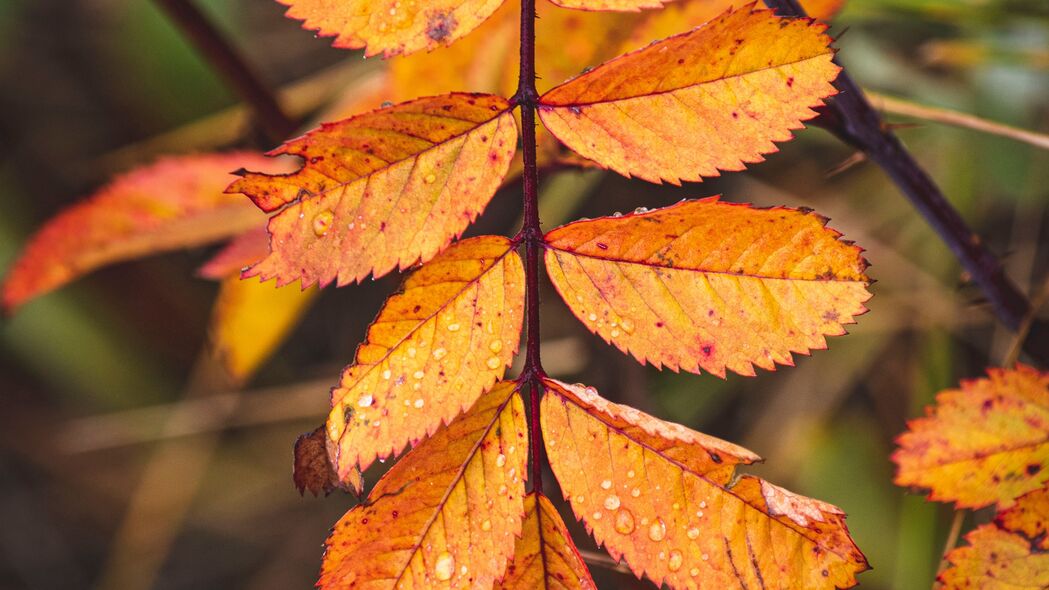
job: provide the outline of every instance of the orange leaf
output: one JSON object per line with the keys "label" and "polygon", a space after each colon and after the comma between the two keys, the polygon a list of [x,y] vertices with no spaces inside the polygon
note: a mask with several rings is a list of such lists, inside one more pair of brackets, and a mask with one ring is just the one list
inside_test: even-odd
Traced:
{"label": "orange leaf", "polygon": [[289,7],[286,14],[290,18],[303,21],[303,28],[317,32],[320,37],[335,37],[333,47],[350,49],[365,49],[365,57],[382,53],[386,58],[425,49],[431,50],[442,45],[449,45],[478,26],[502,4],[504,0],[429,0],[425,2],[403,2],[399,0],[348,0],[334,3],[330,0],[277,0]]}
{"label": "orange leaf", "polygon": [[[643,46],[656,39],[662,39],[704,24],[714,19],[727,10],[741,10],[753,4],[753,0],[678,0],[666,5],[663,9],[645,13],[645,18],[641,20],[628,39],[617,53],[627,52]],[[810,17],[825,20],[830,19],[841,7],[845,0],[806,0],[801,3]]]}
{"label": "orange leaf", "polygon": [[849,536],[842,511],[828,504],[794,494],[752,476],[735,476],[735,465],[753,463],[760,458],[746,449],[605,400],[592,389],[547,379],[541,410],[542,430],[552,469],[575,514],[616,560],[623,556],[633,572],[674,588],[735,588],[830,589],[854,586],[856,574],[868,568],[866,560]]}
{"label": "orange leaf", "polygon": [[642,9],[661,8],[664,2],[669,2],[672,0],[551,0],[552,3],[564,8],[595,11],[606,11],[635,12]]}
{"label": "orange leaf", "polygon": [[306,164],[297,173],[281,176],[247,172],[226,191],[244,193],[266,212],[282,209],[269,220],[272,254],[248,271],[245,276],[277,277],[279,286],[300,279],[304,287],[318,282],[323,286],[336,279],[339,286],[364,279],[369,273],[376,277],[432,258],[478,216],[497,189],[516,150],[516,127],[507,100],[491,95],[453,94],[407,102],[324,126],[271,152],[304,157]]}
{"label": "orange leaf", "polygon": [[273,167],[272,162],[254,153],[227,153],[166,158],[118,177],[88,199],[61,212],[34,235],[4,281],[2,304],[8,312],[29,300],[59,287],[80,276],[105,265],[166,251],[205,244],[242,232],[263,221],[258,212],[241,200],[223,194],[222,189],[231,180],[230,171],[244,165]]}
{"label": "orange leaf", "polygon": [[332,391],[332,409],[327,422],[329,437],[338,444],[335,456],[339,475],[344,475],[357,465],[364,471],[376,458],[383,458],[429,435],[473,404],[478,396],[502,376],[517,349],[521,330],[524,281],[522,264],[510,241],[504,237],[482,236],[457,243],[410,276],[404,284],[403,293],[390,297],[369,330],[366,342],[358,348],[355,363],[344,371],[340,385]]}
{"label": "orange leaf", "polygon": [[523,404],[513,383],[503,382],[481,397],[470,411],[440,430],[405,456],[374,486],[367,503],[350,510],[336,525],[329,538],[318,587],[372,590],[391,588],[489,588],[504,569],[522,525],[525,469],[528,454],[527,431]]}
{"label": "orange leaf", "polygon": [[[336,489],[343,487],[329,459],[325,426],[321,425],[311,432],[300,435],[294,445],[293,479],[300,495],[307,491],[318,497],[322,492],[326,495]],[[360,472],[354,472],[345,490],[360,493],[364,487]]]}
{"label": "orange leaf", "polygon": [[644,362],[698,373],[701,369],[723,377],[727,368],[743,375],[754,375],[752,364],[773,371],[776,363],[793,365],[791,353],[825,348],[825,335],[841,335],[854,316],[867,311],[863,304],[869,297],[861,249],[839,239],[840,234],[824,227],[826,219],[808,212],[783,208],[755,209],[745,205],[718,202],[716,196],[642,213],[577,222],[553,230],[547,234],[546,266],[552,282],[577,317],[598,335]]}
{"label": "orange leaf", "polygon": [[198,269],[197,274],[201,277],[216,280],[222,280],[232,276],[237,276],[248,267],[264,258],[269,252],[269,245],[268,234],[264,225],[259,225],[233,238],[210,259]]}
{"label": "orange leaf", "polygon": [[895,481],[898,485],[928,488],[930,500],[953,502],[960,508],[979,508],[996,503],[1000,509],[1010,506],[1018,496],[1041,487],[1049,481],[1049,374],[1018,364],[1014,370],[988,369],[988,378],[962,381],[961,389],[941,391],[937,396],[937,404],[926,408],[926,416],[908,422],[909,430],[897,439],[899,448],[892,457],[899,467]]}
{"label": "orange leaf", "polygon": [[704,26],[669,38],[612,60],[542,95],[538,109],[543,123],[560,140],[581,155],[619,173],[656,182],[694,181],[717,174],[719,170],[742,170],[746,163],[762,161],[761,155],[777,150],[772,142],[791,139],[791,131],[816,114],[812,109],[836,92],[831,84],[838,71],[824,26],[806,19],[780,19],[767,10],[754,10],[751,5],[725,14]]}
{"label": "orange leaf", "polygon": [[496,584],[495,590],[530,590],[541,588],[549,590],[592,590],[596,587],[559,514],[547,498],[541,494],[532,491],[525,499],[524,506],[526,516],[522,529],[522,538],[517,541],[513,562],[508,565],[502,581]]}
{"label": "orange leaf", "polygon": [[1046,538],[1049,527],[1049,489],[1043,488],[1020,497],[1015,506],[999,514],[994,524],[982,525],[965,536],[970,545],[953,549],[946,557],[952,565],[939,576],[945,590],[979,589],[984,590],[1042,590],[1049,587],[1049,545]]}

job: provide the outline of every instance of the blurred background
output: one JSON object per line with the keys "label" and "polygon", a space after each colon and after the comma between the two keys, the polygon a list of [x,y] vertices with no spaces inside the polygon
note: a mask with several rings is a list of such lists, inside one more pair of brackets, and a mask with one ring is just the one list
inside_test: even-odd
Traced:
{"label": "blurred background", "polygon": [[[398,276],[322,293],[268,363],[241,388],[227,382],[208,354],[208,325],[218,286],[194,273],[215,249],[208,247],[114,265],[32,302],[0,324],[0,588],[228,589],[312,588],[329,527],[355,502],[351,496],[299,497],[290,479],[294,437],[316,426],[325,416],[328,393]],[[1002,361],[1011,343],[943,244],[881,173],[823,130],[811,128],[753,169],[681,188],[648,184],[597,171],[560,171],[543,174],[541,215],[548,228],[574,218],[665,205],[684,198],[724,193],[729,200],[811,207],[831,218],[830,225],[867,249],[875,296],[851,333],[790,367],[754,378],[662,373],[627,360],[584,329],[545,284],[542,335],[548,372],[561,379],[592,384],[607,397],[749,447],[768,461],[749,471],[844,508],[853,535],[875,569],[860,576],[864,589],[930,588],[953,512],[893,486],[892,440],[937,392]],[[48,218],[96,189],[114,175],[168,154],[272,147],[213,68],[153,2],[145,0],[0,0],[0,273],[11,264],[27,237]],[[844,64],[863,87],[920,104],[954,109],[1030,130],[1049,132],[1049,5],[1043,0],[853,0],[831,21]],[[1008,139],[888,112],[901,137],[1027,293],[1039,294],[1049,268],[1046,233],[1049,201],[1049,152]],[[197,4],[297,116],[306,118],[339,101],[354,100],[360,81],[387,65],[330,46],[282,16],[283,6],[264,0],[197,0]],[[471,232],[514,233],[520,189],[503,189]],[[597,563],[591,567],[602,588],[652,587]],[[400,84],[418,83],[421,95],[434,84],[425,71]],[[580,549],[597,551],[580,533]]]}

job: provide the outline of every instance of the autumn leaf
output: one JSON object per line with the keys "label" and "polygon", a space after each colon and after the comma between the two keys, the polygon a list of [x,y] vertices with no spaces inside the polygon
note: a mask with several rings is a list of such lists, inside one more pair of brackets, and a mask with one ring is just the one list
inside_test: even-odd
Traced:
{"label": "autumn leaf", "polygon": [[542,430],[551,467],[577,518],[582,518],[591,534],[616,559],[624,558],[633,572],[674,588],[735,588],[830,589],[854,586],[856,574],[868,568],[865,559],[849,536],[842,511],[829,504],[794,494],[753,476],[735,476],[735,467],[760,460],[748,450],[603,399],[593,389],[546,379],[541,408]]}
{"label": "autumn leaf", "polygon": [[235,153],[169,157],[116,178],[85,201],[72,206],[50,220],[32,237],[3,282],[2,307],[9,312],[31,299],[48,292],[102,266],[175,249],[203,245],[247,230],[265,220],[246,202],[223,194],[222,189],[231,180],[230,171],[242,166],[280,169],[259,154]]}
{"label": "autumn leaf", "polygon": [[1049,488],[1040,488],[1021,497],[1013,507],[999,514],[994,523],[982,525],[965,536],[970,545],[953,549],[946,557],[951,566],[939,576],[943,590],[1042,590],[1049,587],[1049,544],[1046,537],[1049,532]]}
{"label": "autumn leaf", "polygon": [[524,289],[523,266],[510,241],[504,237],[482,236],[457,243],[407,278],[402,293],[389,299],[369,329],[366,342],[358,348],[355,363],[344,371],[340,385],[332,391],[332,409],[327,422],[329,437],[336,443],[335,460],[340,476],[357,466],[364,470],[377,458],[384,458],[429,435],[474,403],[478,396],[500,378],[516,352],[521,330]]}
{"label": "autumn leaf", "polygon": [[363,481],[359,471],[353,472],[345,485],[341,482],[330,461],[327,446],[326,428],[322,425],[310,432],[300,435],[294,445],[293,479],[300,495],[307,491],[318,497],[322,492],[326,495],[335,490],[342,488],[359,494],[363,489]]}
{"label": "autumn leaf", "polygon": [[[644,46],[653,40],[665,38],[704,24],[718,17],[727,10],[742,10],[752,5],[754,0],[677,0],[668,4],[662,10],[646,12],[629,37],[621,46],[617,53],[624,53]],[[800,3],[810,17],[826,21],[842,8],[845,0],[806,0]]]}
{"label": "autumn leaf", "polygon": [[553,230],[546,235],[546,267],[555,287],[578,318],[593,332],[644,362],[694,372],[702,370],[724,377],[726,368],[743,375],[754,375],[752,364],[773,371],[776,364],[793,365],[791,354],[825,348],[825,336],[844,334],[843,325],[867,310],[862,303],[870,297],[861,249],[839,239],[840,234],[825,227],[826,219],[809,212],[784,208],[756,209],[746,205],[723,203],[712,197],[641,213],[576,222]]}
{"label": "autumn leaf", "polygon": [[514,556],[501,581],[495,585],[495,590],[530,590],[541,588],[549,590],[592,590],[596,588],[588,570],[577,550],[565,525],[557,511],[547,498],[540,493],[532,492],[525,497],[524,504],[525,515],[521,538],[517,540]]}
{"label": "autumn leaf", "polygon": [[226,191],[246,193],[264,212],[280,211],[270,219],[271,255],[247,271],[244,276],[276,277],[279,286],[300,279],[304,287],[336,281],[339,286],[406,267],[431,258],[476,219],[497,189],[516,150],[516,126],[506,100],[496,96],[459,93],[416,100],[326,125],[269,153],[302,156],[307,163],[297,172],[282,176],[247,172]]}
{"label": "autumn leaf", "polygon": [[502,4],[504,0],[431,0],[424,2],[403,2],[399,0],[350,0],[334,3],[329,0],[277,0],[289,7],[286,16],[303,22],[303,28],[314,31],[321,37],[334,37],[333,47],[349,49],[365,49],[365,57],[381,53],[387,58],[426,49],[431,50],[442,45],[449,45],[478,26]]}
{"label": "autumn leaf", "polygon": [[824,26],[806,19],[780,19],[767,10],[755,10],[752,5],[727,12],[704,26],[613,59],[549,91],[540,98],[537,112],[545,125],[559,139],[582,156],[622,174],[656,182],[695,181],[718,174],[718,170],[742,170],[746,163],[762,161],[761,155],[777,150],[773,142],[791,139],[791,131],[816,114],[812,109],[836,92],[831,83],[838,74]]}
{"label": "autumn leaf", "polygon": [[329,539],[318,586],[323,589],[350,588],[373,590],[392,588],[490,588],[513,553],[515,537],[521,532],[528,437],[523,404],[513,383],[503,382],[484,394],[470,411],[441,429],[406,455],[375,485],[367,502],[349,511],[336,525]]}
{"label": "autumn leaf", "polygon": [[994,504],[1000,509],[1012,505],[1016,497],[1046,485],[1049,480],[1049,374],[1018,364],[1014,370],[989,368],[987,378],[962,381],[960,389],[945,390],[937,394],[937,405],[926,408],[926,416],[909,422],[907,431],[897,439],[898,449],[892,456],[898,467],[896,485],[928,489],[931,500],[955,503],[958,508],[979,508]]}

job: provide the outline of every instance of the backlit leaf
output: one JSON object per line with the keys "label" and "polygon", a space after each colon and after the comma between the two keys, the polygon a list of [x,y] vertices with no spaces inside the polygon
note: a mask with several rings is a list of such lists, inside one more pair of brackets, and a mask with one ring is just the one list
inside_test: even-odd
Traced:
{"label": "backlit leaf", "polygon": [[[326,428],[322,425],[312,431],[300,435],[294,445],[293,479],[300,494],[308,491],[314,495],[327,494],[336,489],[345,487],[340,481],[330,461],[327,446]],[[360,493],[364,487],[360,472],[354,472],[347,482],[346,490]]]}
{"label": "backlit leaf", "polygon": [[866,310],[863,304],[869,297],[861,249],[839,239],[838,233],[825,227],[826,219],[809,212],[784,208],[756,209],[746,205],[717,202],[717,197],[680,203],[649,212],[577,222],[553,230],[546,235],[546,267],[554,285],[573,312],[591,330],[642,362],[695,372],[702,370],[724,377],[726,368],[744,375],[754,375],[752,364],[772,371],[777,364],[793,365],[791,354],[825,348],[825,336],[845,334],[844,325]]}
{"label": "backlit leaf", "polygon": [[994,523],[982,525],[967,535],[968,546],[953,549],[946,557],[951,566],[940,575],[944,590],[1041,590],[1049,587],[1049,543],[1046,536],[1049,531],[1049,490],[1043,488],[1022,496],[1013,507],[999,514]]}
{"label": "backlit leaf", "polygon": [[1014,370],[989,368],[987,378],[962,381],[960,389],[945,390],[937,394],[937,405],[926,408],[926,416],[909,422],[908,431],[897,438],[899,448],[892,457],[898,466],[896,484],[930,490],[929,499],[954,503],[960,508],[979,508],[996,503],[999,508],[1009,507],[1018,496],[1044,486],[1049,480],[1049,374],[1019,364]]}
{"label": "backlit leaf", "polygon": [[664,2],[669,2],[672,0],[551,0],[552,3],[564,8],[598,11],[609,11],[632,12],[638,11],[642,9],[657,8],[662,7]]}
{"label": "backlit leaf", "polygon": [[253,153],[227,153],[166,158],[116,178],[85,201],[72,206],[50,220],[31,239],[5,279],[3,286],[2,306],[9,311],[35,297],[59,287],[80,276],[105,265],[166,251],[205,244],[242,232],[265,221],[250,204],[222,192],[232,177],[229,172],[242,166],[276,169],[273,162]]}
{"label": "backlit leaf", "polygon": [[548,379],[541,407],[542,430],[552,469],[574,511],[594,537],[616,559],[624,558],[633,572],[674,588],[735,588],[830,589],[854,586],[856,574],[868,568],[865,559],[849,536],[842,512],[834,506],[792,493],[752,476],[735,476],[735,465],[754,463],[759,458],[746,449],[605,400],[592,389]]}
{"label": "backlit leaf", "polygon": [[524,294],[523,263],[507,238],[494,236],[482,236],[457,243],[407,278],[402,294],[391,296],[368,331],[366,342],[358,348],[355,363],[344,371],[340,385],[332,391],[332,409],[327,422],[329,437],[336,442],[336,465],[341,476],[358,465],[363,471],[377,458],[384,458],[400,450],[410,441],[413,445],[467,408],[504,373],[519,345]]}
{"label": "backlit leaf", "polygon": [[512,383],[500,383],[479,399],[474,407],[407,454],[375,485],[366,504],[355,507],[338,522],[328,540],[318,587],[325,589],[344,588],[371,590],[394,588],[465,588],[488,589],[504,570],[522,526],[525,470],[528,452],[528,436],[523,404]]}
{"label": "backlit leaf", "polygon": [[246,193],[265,212],[281,210],[270,219],[271,255],[247,271],[246,276],[276,277],[280,286],[300,279],[304,287],[318,282],[323,286],[335,280],[339,286],[364,279],[369,273],[376,277],[430,259],[456,237],[479,215],[498,187],[516,150],[517,129],[506,100],[492,95],[452,94],[415,100],[364,114],[319,128],[274,150],[270,155],[289,154],[305,158],[304,168],[284,176],[247,172],[226,191]]}
{"label": "backlit leaf", "polygon": [[303,28],[316,31],[319,36],[334,37],[333,46],[348,49],[365,49],[366,57],[382,53],[386,57],[449,45],[478,26],[502,4],[504,0],[429,0],[422,2],[395,0],[345,0],[339,3],[328,0],[278,0],[289,7],[286,16],[303,21]]}
{"label": "backlit leaf", "polygon": [[531,590],[541,588],[549,590],[592,590],[596,587],[585,564],[579,554],[561,517],[547,498],[541,494],[534,492],[525,497],[524,509],[526,515],[522,529],[522,538],[517,541],[513,561],[509,564],[502,580],[495,585],[495,590]]}
{"label": "backlit leaf", "polygon": [[812,109],[836,92],[831,83],[838,74],[824,26],[806,19],[783,19],[749,6],[726,13],[700,28],[677,35],[612,60],[557,87],[542,96],[538,109],[543,123],[559,139],[581,155],[619,173],[656,182],[694,181],[718,174],[718,170],[742,170],[746,163],[762,161],[762,155],[776,150],[773,142],[791,139],[791,131],[816,114]]}

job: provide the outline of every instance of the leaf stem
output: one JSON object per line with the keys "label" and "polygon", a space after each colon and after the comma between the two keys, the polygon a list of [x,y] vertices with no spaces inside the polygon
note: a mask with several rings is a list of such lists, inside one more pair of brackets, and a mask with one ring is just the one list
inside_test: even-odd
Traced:
{"label": "leaf stem", "polygon": [[190,0],[154,0],[157,5],[172,19],[237,95],[254,110],[259,124],[271,141],[279,142],[287,139],[297,128],[297,123],[282,110],[274,94],[262,81],[258,75],[222,34]]}
{"label": "leaf stem", "polygon": [[536,152],[536,106],[538,95],[535,85],[535,0],[521,0],[519,84],[512,101],[521,107],[523,166],[523,225],[520,236],[525,248],[526,294],[526,357],[520,379],[521,386],[529,385],[529,434],[531,443],[532,475],[533,490],[542,493],[542,466],[544,459],[539,410],[539,401],[542,394],[541,380],[545,375],[540,361],[539,300],[539,253],[543,238],[538,212],[538,174]]}
{"label": "leaf stem", "polygon": [[[1015,333],[1033,308],[1027,298],[1005,273],[1002,264],[964,220],[935,183],[887,126],[846,71],[842,70],[834,84],[840,92],[829,101],[814,123],[826,128],[845,142],[863,151],[869,159],[880,166],[938,234],[983,292],[1000,322]],[[1024,345],[1025,352],[1042,362],[1049,362],[1049,323],[1037,322],[1032,326]],[[766,4],[780,15],[790,17],[805,17],[806,13],[796,0],[765,0]]]}

